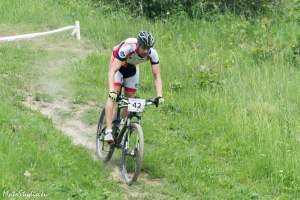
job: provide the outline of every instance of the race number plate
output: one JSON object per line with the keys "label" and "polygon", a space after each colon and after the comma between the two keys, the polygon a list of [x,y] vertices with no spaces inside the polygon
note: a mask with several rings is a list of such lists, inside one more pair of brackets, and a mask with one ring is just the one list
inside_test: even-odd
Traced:
{"label": "race number plate", "polygon": [[128,101],[129,99],[128,110],[130,112],[142,112],[144,111],[145,103],[145,99],[129,98]]}

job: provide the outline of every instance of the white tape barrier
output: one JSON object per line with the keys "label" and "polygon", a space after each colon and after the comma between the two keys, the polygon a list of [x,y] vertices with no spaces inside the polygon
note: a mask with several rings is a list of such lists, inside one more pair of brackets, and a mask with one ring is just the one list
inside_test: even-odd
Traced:
{"label": "white tape barrier", "polygon": [[8,42],[20,40],[27,39],[29,39],[42,36],[48,35],[52,34],[69,30],[73,29],[73,32],[70,34],[73,36],[75,35],[77,40],[80,40],[80,25],[79,21],[76,21],[74,26],[68,26],[61,28],[50,31],[44,32],[34,33],[19,35],[14,36],[0,37],[0,42]]}

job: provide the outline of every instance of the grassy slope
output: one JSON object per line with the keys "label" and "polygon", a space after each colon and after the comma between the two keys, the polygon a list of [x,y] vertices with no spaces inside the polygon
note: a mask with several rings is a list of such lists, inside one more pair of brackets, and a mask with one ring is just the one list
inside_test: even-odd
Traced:
{"label": "grassy slope", "polygon": [[[180,191],[207,198],[217,198],[221,196],[228,198],[241,198],[258,197],[271,198],[278,197],[283,198],[287,197],[292,198],[299,196],[299,174],[296,170],[299,166],[299,145],[296,138],[299,133],[299,78],[299,70],[291,58],[291,50],[289,46],[295,42],[295,34],[299,29],[295,23],[278,19],[274,19],[269,27],[263,27],[263,21],[257,20],[252,23],[232,17],[225,17],[219,21],[212,23],[201,21],[190,21],[186,19],[177,19],[173,22],[149,24],[145,21],[137,22],[132,29],[138,30],[144,28],[151,30],[158,36],[157,48],[160,54],[163,78],[165,85],[165,96],[168,102],[159,112],[153,111],[147,112],[144,121],[144,125],[146,137],[146,154],[144,168],[154,176],[166,177],[177,186]],[[86,60],[78,64],[75,68],[73,77],[76,90],[83,100],[104,100],[106,93],[97,93],[105,88],[107,65],[110,54],[109,50],[100,55],[92,55]],[[149,67],[145,65],[142,72],[140,96],[153,96],[153,87]],[[106,29],[113,31],[109,34],[114,36],[116,27],[106,24]],[[220,75],[207,75],[205,68],[210,68]],[[206,89],[200,85],[210,85],[212,89]],[[134,20],[129,20],[128,24],[132,24]],[[131,34],[122,34],[126,37]]]}
{"label": "grassy slope", "polygon": [[[82,147],[74,146],[69,139],[53,127],[52,122],[40,114],[35,112],[30,111],[21,104],[24,94],[26,83],[37,78],[32,66],[37,62],[42,62],[47,56],[47,52],[41,48],[33,47],[30,42],[23,42],[12,44],[1,44],[0,49],[0,140],[0,188],[1,198],[9,199],[5,193],[20,192],[24,191],[38,193],[45,193],[48,199],[103,199],[108,197],[112,199],[120,199],[123,195],[120,189],[111,178],[109,171],[97,161],[94,161],[87,150]],[[30,176],[25,176],[28,172]]]}
{"label": "grassy slope", "polygon": [[[146,137],[146,154],[144,168],[154,176],[166,177],[177,186],[180,191],[207,198],[217,198],[221,196],[228,198],[245,198],[254,197],[272,198],[276,197],[285,198],[295,198],[299,196],[299,174],[296,170],[299,166],[299,145],[296,139],[299,132],[299,83],[299,67],[292,61],[290,47],[295,41],[295,33],[300,30],[294,22],[274,19],[268,27],[268,19],[258,20],[252,23],[233,17],[225,17],[218,22],[190,21],[184,18],[164,23],[149,24],[145,21],[137,22],[129,18],[128,24],[135,23],[129,32],[133,29],[138,30],[144,28],[151,30],[158,36],[157,48],[160,54],[163,78],[165,85],[165,96],[168,102],[159,112],[153,111],[147,112],[144,121],[144,125]],[[74,69],[74,84],[79,96],[84,100],[104,100],[106,93],[97,93],[105,88],[105,84],[108,60],[110,56],[110,49],[101,55],[92,55],[86,60],[78,64]],[[142,72],[140,96],[153,96],[153,87],[149,67],[145,65]],[[116,40],[120,38],[115,31],[116,27],[107,23],[105,27]],[[212,69],[212,75],[206,74],[206,68]],[[213,86],[209,90],[200,85]],[[214,76],[214,71],[220,75]],[[126,37],[131,34],[122,34]],[[122,25],[122,30],[127,28]]]}
{"label": "grassy slope", "polygon": [[[145,113],[144,124],[146,147],[144,168],[154,177],[165,177],[181,191],[196,197],[211,198],[219,197],[244,199],[260,197],[268,199],[277,198],[295,198],[299,196],[299,144],[295,139],[300,130],[299,97],[300,74],[298,66],[292,60],[290,47],[296,40],[295,33],[299,32],[299,28],[294,22],[283,19],[263,19],[250,22],[234,17],[224,17],[216,22],[192,21],[185,18],[178,18],[164,22],[151,23],[142,19],[136,20],[122,13],[116,14],[107,13],[105,9],[94,10],[86,4],[79,10],[80,5],[71,1],[66,1],[63,6],[49,2],[44,4],[35,3],[35,9],[31,9],[30,0],[24,5],[16,9],[20,11],[26,8],[30,11],[25,18],[14,18],[8,13],[1,12],[1,19],[7,23],[18,24],[45,25],[50,26],[71,23],[76,19],[81,20],[83,36],[94,41],[97,46],[107,48],[100,54],[93,53],[86,59],[73,66],[70,78],[74,85],[75,94],[74,98],[79,102],[91,100],[103,102],[105,96],[107,66],[111,47],[124,38],[135,35],[141,28],[153,31],[158,38],[157,48],[160,53],[165,95],[167,102],[159,111],[152,109]],[[153,89],[149,66],[143,64],[140,96],[153,96]],[[50,20],[46,25],[44,14],[49,12]],[[207,73],[207,68],[218,74]],[[50,9],[56,8],[55,13]],[[209,85],[208,89],[202,85]]]}
{"label": "grassy slope", "polygon": [[[31,191],[39,193],[44,192],[48,197],[48,199],[63,199],[67,198],[84,199],[93,199],[109,197],[113,199],[121,199],[121,192],[109,177],[109,174],[99,169],[99,163],[92,160],[88,153],[85,149],[76,147],[71,144],[70,140],[63,137],[61,133],[54,129],[52,123],[39,114],[30,112],[19,105],[14,105],[2,101],[0,106],[1,110],[0,121],[1,119],[0,152],[1,158],[0,173],[1,177],[0,186],[1,197],[5,191],[14,192]],[[31,174],[30,177],[24,175],[27,171]]]}

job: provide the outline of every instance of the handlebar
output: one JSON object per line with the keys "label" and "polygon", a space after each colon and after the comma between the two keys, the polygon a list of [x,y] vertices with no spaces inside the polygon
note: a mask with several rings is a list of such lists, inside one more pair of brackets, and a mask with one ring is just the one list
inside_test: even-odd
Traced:
{"label": "handlebar", "polygon": [[[148,105],[146,106],[154,104],[157,108],[159,103],[158,100],[159,99],[153,98],[148,98],[150,99],[146,99],[146,101],[145,105]],[[129,100],[128,100],[129,98],[123,95],[119,95],[117,98],[117,101],[115,102],[121,102],[127,105],[129,104]],[[137,98],[139,97],[134,97]]]}

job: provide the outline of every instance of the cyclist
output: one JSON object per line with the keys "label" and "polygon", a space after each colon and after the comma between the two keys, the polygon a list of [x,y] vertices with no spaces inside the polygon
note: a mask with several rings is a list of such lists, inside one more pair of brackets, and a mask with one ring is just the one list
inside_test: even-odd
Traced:
{"label": "cyclist", "polygon": [[150,61],[152,68],[152,72],[154,80],[156,92],[156,99],[158,103],[162,103],[164,100],[162,94],[162,82],[160,72],[159,59],[157,51],[153,47],[155,42],[154,38],[150,32],[142,31],[138,33],[137,38],[129,38],[123,41],[119,44],[113,48],[111,59],[109,66],[108,77],[108,84],[109,92],[108,97],[105,108],[106,118],[106,128],[105,133],[104,140],[110,143],[113,142],[112,128],[112,124],[113,114],[115,106],[115,102],[120,91],[121,86],[124,86],[125,96],[130,97],[134,97],[138,87],[139,81],[139,64],[146,61]]}

